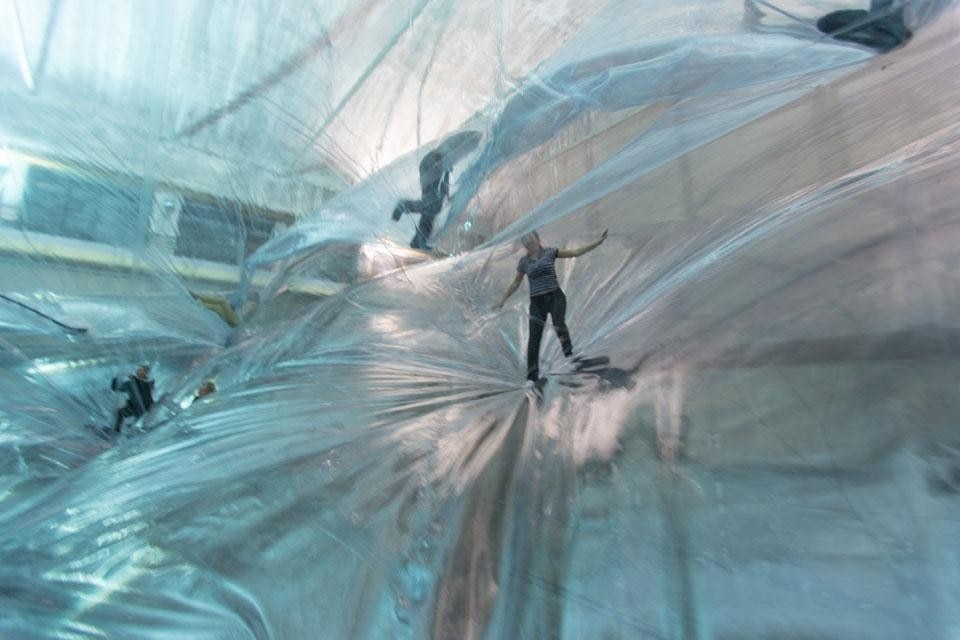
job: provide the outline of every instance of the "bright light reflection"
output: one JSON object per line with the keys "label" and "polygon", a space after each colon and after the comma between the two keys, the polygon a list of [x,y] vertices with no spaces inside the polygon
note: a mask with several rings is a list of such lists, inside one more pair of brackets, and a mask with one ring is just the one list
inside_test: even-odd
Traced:
{"label": "bright light reflection", "polygon": [[101,364],[107,360],[104,358],[94,358],[90,359],[83,359],[53,362],[43,361],[35,363],[25,371],[29,375],[44,375],[61,372],[69,369],[73,369],[91,366]]}

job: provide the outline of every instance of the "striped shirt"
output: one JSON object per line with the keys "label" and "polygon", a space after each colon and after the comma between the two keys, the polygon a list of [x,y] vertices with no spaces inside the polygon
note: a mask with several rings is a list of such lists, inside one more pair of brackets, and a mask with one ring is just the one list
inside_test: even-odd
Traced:
{"label": "striped shirt", "polygon": [[541,248],[536,258],[525,256],[520,259],[517,268],[518,272],[526,274],[529,282],[530,297],[534,297],[560,289],[555,269],[555,261],[558,255],[558,248]]}

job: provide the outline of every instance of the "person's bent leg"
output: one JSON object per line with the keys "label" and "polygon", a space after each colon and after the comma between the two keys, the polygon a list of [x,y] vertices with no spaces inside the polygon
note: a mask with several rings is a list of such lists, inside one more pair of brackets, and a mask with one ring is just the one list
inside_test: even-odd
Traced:
{"label": "person's bent leg", "polygon": [[531,299],[529,313],[529,329],[527,359],[527,380],[539,380],[539,354],[544,327],[549,309],[542,299],[546,296],[538,296]]}
{"label": "person's bent leg", "polygon": [[399,201],[392,214],[392,219],[395,221],[399,221],[403,213],[415,213],[422,210],[422,200],[413,200],[405,199],[400,201]]}
{"label": "person's bent leg", "polygon": [[115,431],[119,433],[121,430],[122,425],[125,418],[134,415],[134,414],[131,408],[127,406],[125,406],[118,410],[114,427]]}
{"label": "person's bent leg", "polygon": [[558,290],[550,294],[552,297],[550,313],[555,330],[561,343],[564,355],[569,358],[573,356],[573,350],[571,337],[565,322],[566,304],[566,298],[562,291]]}

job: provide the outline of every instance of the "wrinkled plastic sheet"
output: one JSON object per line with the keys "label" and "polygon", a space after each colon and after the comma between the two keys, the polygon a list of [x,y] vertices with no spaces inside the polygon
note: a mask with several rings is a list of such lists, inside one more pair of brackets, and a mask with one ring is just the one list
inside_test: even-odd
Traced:
{"label": "wrinkled plastic sheet", "polygon": [[[582,3],[579,8],[390,3],[357,8],[285,2],[263,15],[232,14],[218,5],[175,3],[169,15],[89,8],[93,33],[138,33],[174,55],[117,62],[107,44],[83,64],[68,65],[63,54],[84,41],[75,4],[52,3],[37,15],[18,7],[29,62],[52,14],[47,71],[27,89],[12,42],[5,43],[6,145],[30,139],[55,155],[123,165],[146,181],[162,182],[209,167],[193,186],[246,202],[277,202],[262,167],[281,184],[298,221],[226,270],[173,257],[157,246],[103,248],[3,226],[5,299],[0,300],[0,594],[4,637],[437,638],[953,637],[960,628],[956,509],[960,472],[955,381],[960,342],[957,297],[958,46],[956,9],[943,3],[913,3],[916,36],[905,48],[883,56],[826,38],[810,25],[834,3],[670,3]],[[523,384],[528,316],[522,288],[499,314],[490,310],[515,273],[520,234],[536,228],[548,246],[581,247],[608,227],[610,239],[588,255],[558,263],[575,349],[610,361],[591,373],[575,373],[548,329],[540,360],[547,382],[540,397]],[[413,227],[388,219],[398,198],[416,197],[418,159],[461,130],[480,134],[453,162],[453,194],[435,237],[446,258],[430,259],[405,249]],[[152,364],[160,402],[119,437],[107,430],[122,399],[108,393],[109,380],[142,363]],[[234,331],[189,295],[194,273],[262,296],[256,314]],[[134,119],[146,113],[144,131],[68,118],[58,97],[89,84]],[[284,64],[314,44],[306,20],[325,28],[331,47],[284,76]],[[335,197],[309,205],[321,184],[311,165],[322,159],[344,181]],[[159,68],[167,82],[148,92],[130,79]],[[199,382],[213,378],[219,391],[190,405]],[[95,273],[75,266],[99,251]],[[231,108],[251,85],[260,91]]]}

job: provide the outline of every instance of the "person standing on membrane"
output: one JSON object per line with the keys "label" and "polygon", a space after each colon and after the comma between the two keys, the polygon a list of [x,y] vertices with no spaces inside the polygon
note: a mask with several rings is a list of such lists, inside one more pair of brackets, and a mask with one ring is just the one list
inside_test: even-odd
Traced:
{"label": "person standing on membrane", "polygon": [[120,382],[118,378],[113,379],[111,385],[112,390],[121,392],[127,395],[127,403],[118,410],[114,427],[119,434],[125,418],[130,417],[140,418],[154,405],[153,395],[154,381],[149,377],[150,369],[147,365],[141,365],[136,370],[135,376],[129,376],[126,381]]}
{"label": "person standing on membrane", "polygon": [[421,190],[421,200],[401,200],[392,213],[393,221],[399,221],[403,213],[420,213],[420,218],[415,235],[410,246],[415,249],[430,251],[434,250],[429,244],[435,220],[442,210],[444,201],[449,198],[449,189],[450,171],[442,154],[437,149],[426,154],[419,166]]}
{"label": "person standing on membrane", "polygon": [[526,233],[521,239],[527,253],[518,263],[516,275],[503,297],[493,308],[498,311],[520,285],[525,274],[528,279],[530,288],[529,331],[527,358],[527,380],[539,381],[539,351],[547,316],[551,317],[565,356],[569,358],[573,357],[572,341],[565,322],[566,298],[559,285],[555,269],[555,259],[570,258],[581,256],[601,245],[609,234],[605,229],[600,238],[591,244],[575,249],[546,248],[541,246],[539,235],[535,232]]}

